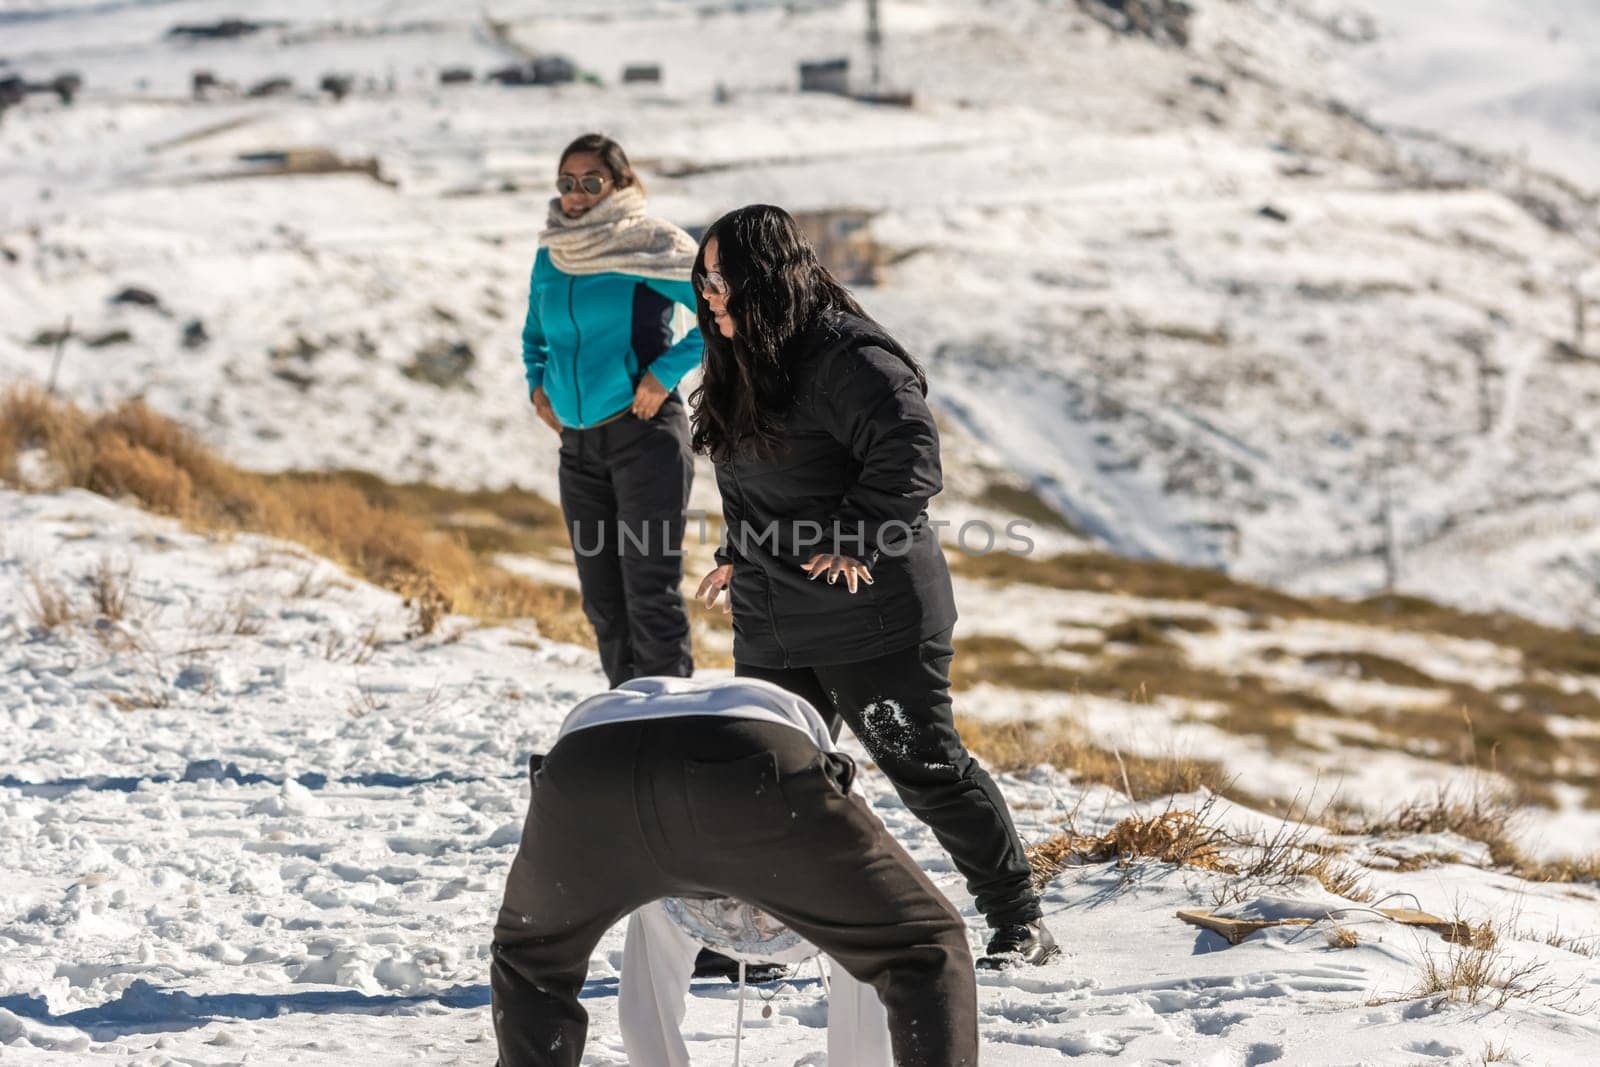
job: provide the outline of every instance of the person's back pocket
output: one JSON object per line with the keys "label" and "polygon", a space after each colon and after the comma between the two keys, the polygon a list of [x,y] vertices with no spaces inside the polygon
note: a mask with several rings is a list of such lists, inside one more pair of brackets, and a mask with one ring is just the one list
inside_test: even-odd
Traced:
{"label": "person's back pocket", "polygon": [[683,761],[689,814],[696,831],[710,840],[729,845],[747,844],[778,839],[791,832],[794,815],[780,785],[780,778],[776,755],[770,752],[763,752],[737,760],[724,762]]}

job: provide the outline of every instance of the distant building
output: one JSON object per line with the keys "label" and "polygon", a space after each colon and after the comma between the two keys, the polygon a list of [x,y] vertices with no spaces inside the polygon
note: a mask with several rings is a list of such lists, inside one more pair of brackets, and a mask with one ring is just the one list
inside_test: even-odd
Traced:
{"label": "distant building", "polygon": [[847,57],[827,60],[801,63],[799,67],[801,91],[845,95],[849,94],[849,61]]}

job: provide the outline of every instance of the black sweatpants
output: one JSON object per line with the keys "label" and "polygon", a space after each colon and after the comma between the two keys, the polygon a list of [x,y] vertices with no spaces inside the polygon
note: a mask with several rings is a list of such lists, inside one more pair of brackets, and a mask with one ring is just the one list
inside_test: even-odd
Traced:
{"label": "black sweatpants", "polygon": [[657,675],[689,677],[693,672],[688,620],[680,588],[685,517],[693,475],[688,426],[681,398],[674,390],[651,420],[641,420],[629,413],[593,428],[562,430],[559,473],[560,500],[575,555],[585,615],[594,628],[603,669],[612,687],[637,676]]}
{"label": "black sweatpants", "polygon": [[535,772],[528,815],[495,930],[491,974],[493,1010],[501,1067],[578,1065],[586,1039],[587,1015],[578,1000],[592,951],[608,928],[641,905],[664,896],[732,896],[776,916],[877,992],[886,1009],[898,1067],[977,1065],[976,989],[972,958],[960,915],[858,797],[847,795],[849,760],[824,754],[799,730],[779,724],[714,715],[610,723],[563,736]]}
{"label": "black sweatpants", "polygon": [[867,661],[834,666],[770,668],[736,664],[736,675],[770,681],[811,702],[837,735],[840,722],[847,724],[889,779],[909,809],[928,825],[965,878],[979,910],[993,927],[1036,920],[1042,916],[1026,857],[1004,798],[991,777],[966,748],[955,727],[949,688],[949,669],[952,658],[951,630],[906,649]]}

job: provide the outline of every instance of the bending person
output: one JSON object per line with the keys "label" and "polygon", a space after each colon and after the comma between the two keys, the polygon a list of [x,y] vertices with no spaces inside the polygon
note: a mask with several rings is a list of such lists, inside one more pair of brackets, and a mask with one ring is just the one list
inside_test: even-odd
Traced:
{"label": "bending person", "polygon": [[702,358],[697,328],[673,343],[675,308],[695,308],[689,273],[696,247],[687,233],[670,223],[646,215],[643,187],[617,142],[592,133],[573,141],[561,155],[557,186],[532,272],[522,345],[529,396],[540,418],[560,435],[559,497],[575,554],[585,615],[594,629],[603,668],[611,685],[642,675],[689,676],[693,671],[688,622],[681,591],[684,522],[693,473],[684,405],[674,387]]}
{"label": "bending person", "polygon": [[776,917],[874,990],[887,1016],[895,1064],[901,1067],[976,1067],[977,1059],[976,979],[961,917],[864,804],[847,790],[854,764],[832,751],[826,726],[811,706],[778,687],[756,681],[698,682],[651,677],[583,702],[568,716],[552,749],[534,770],[528,815],[495,929],[491,970],[493,1013],[501,1067],[577,1065],[585,1044],[588,1018],[579,1000],[591,953],[606,930],[623,917],[661,897],[735,897]]}
{"label": "bending person", "polygon": [[1060,952],[1042,919],[1025,854],[1001,792],[966,748],[955,727],[948,685],[956,607],[947,563],[925,507],[942,486],[937,428],[925,401],[926,379],[912,357],[880,328],[820,263],[786,211],[759,204],[734,211],[714,223],[703,239],[695,274],[706,360],[703,382],[693,398],[694,447],[714,459],[728,539],[698,590],[709,608],[726,589],[733,616],[736,675],[770,681],[801,696],[834,721],[847,723],[914,813],[930,827],[954,861],[993,931],[983,966],[1044,962]]}

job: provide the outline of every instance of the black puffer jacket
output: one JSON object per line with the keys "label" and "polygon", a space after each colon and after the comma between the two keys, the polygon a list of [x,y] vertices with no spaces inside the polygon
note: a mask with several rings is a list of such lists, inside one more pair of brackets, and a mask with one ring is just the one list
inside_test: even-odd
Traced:
{"label": "black puffer jacket", "polygon": [[[909,647],[954,626],[956,611],[947,563],[925,508],[942,487],[937,429],[905,350],[869,321],[832,312],[790,344],[786,352],[795,384],[795,404],[786,420],[782,446],[775,456],[741,455],[716,467],[726,526],[719,562],[733,564],[734,659],[758,667],[798,667],[860,662]],[[875,581],[851,594],[843,581],[812,580],[801,567],[818,552],[840,553],[867,561]]]}

